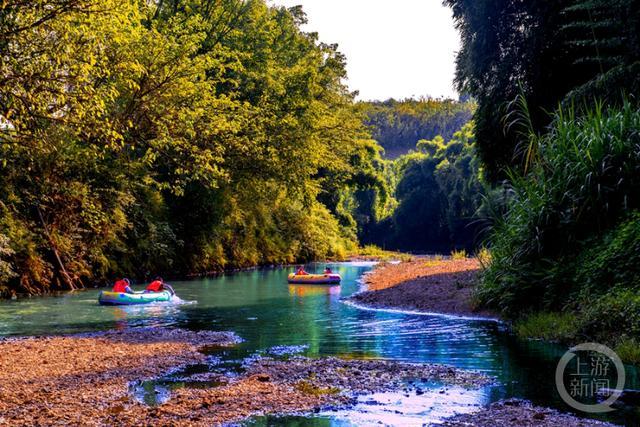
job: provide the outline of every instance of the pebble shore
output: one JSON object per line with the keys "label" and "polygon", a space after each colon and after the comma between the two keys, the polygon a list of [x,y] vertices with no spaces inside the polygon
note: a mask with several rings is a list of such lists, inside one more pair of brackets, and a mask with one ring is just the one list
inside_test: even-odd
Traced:
{"label": "pebble shore", "polygon": [[385,308],[479,317],[496,318],[494,313],[484,310],[477,310],[473,304],[473,294],[480,270],[480,264],[476,258],[469,258],[460,260],[421,258],[417,258],[411,261],[394,264],[382,264],[365,276],[366,290],[353,296],[349,300],[357,304],[373,308]]}
{"label": "pebble shore", "polygon": [[414,381],[436,381],[445,384],[475,387],[489,383],[491,379],[481,374],[440,365],[412,364],[391,361],[346,359],[331,357],[316,359],[295,356],[284,360],[258,357],[250,359],[240,375],[212,373],[204,381],[216,380],[218,387],[188,387],[175,389],[167,402],[156,407],[147,406],[132,395],[129,386],[132,382],[160,376],[177,367],[206,361],[206,356],[198,350],[206,346],[231,346],[240,340],[234,334],[222,332],[194,332],[177,329],[149,328],[79,335],[9,339],[0,340],[0,425],[171,425],[210,426],[239,421],[253,415],[313,412],[328,407],[344,407],[353,403],[355,395],[383,391],[402,390],[406,392],[421,393]]}

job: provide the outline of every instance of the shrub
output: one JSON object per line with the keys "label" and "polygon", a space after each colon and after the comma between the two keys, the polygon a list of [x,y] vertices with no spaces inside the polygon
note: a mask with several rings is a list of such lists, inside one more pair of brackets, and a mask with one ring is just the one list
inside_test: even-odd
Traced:
{"label": "shrub", "polygon": [[582,320],[579,329],[580,333],[590,338],[604,342],[611,342],[614,335],[623,338],[640,339],[640,296],[635,291],[628,289],[616,289],[598,298],[593,298],[582,303],[580,309]]}
{"label": "shrub", "polygon": [[483,267],[487,267],[490,263],[492,258],[490,250],[485,247],[481,247],[476,253],[476,255],[475,255],[479,262]]}
{"label": "shrub", "polygon": [[377,260],[383,262],[394,260],[399,260],[405,262],[411,261],[414,257],[410,254],[394,251],[389,251],[382,249],[375,245],[366,245],[362,247],[351,252],[348,256],[355,257],[363,257]]}
{"label": "shrub", "polygon": [[640,288],[640,212],[635,212],[626,220],[606,234],[603,238],[587,247],[578,259],[576,270],[576,285],[584,295],[600,294],[614,287],[619,286],[636,290]]}
{"label": "shrub", "polygon": [[636,365],[640,365],[640,341],[633,339],[624,339],[615,347],[615,351],[622,360],[623,362]]}
{"label": "shrub", "polygon": [[7,259],[14,254],[14,250],[10,247],[8,238],[4,235],[0,233],[0,295],[1,295],[9,291],[5,285],[8,280],[16,275],[10,262],[5,259]]}

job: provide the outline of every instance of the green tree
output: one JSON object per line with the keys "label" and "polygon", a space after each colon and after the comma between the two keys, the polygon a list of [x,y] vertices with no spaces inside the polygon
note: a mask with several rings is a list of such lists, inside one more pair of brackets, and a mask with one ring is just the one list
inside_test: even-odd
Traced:
{"label": "green tree", "polygon": [[460,91],[471,95],[478,101],[478,108],[474,116],[479,152],[488,175],[493,180],[504,178],[509,167],[517,169],[525,163],[527,142],[522,140],[523,131],[513,125],[515,99],[522,94],[528,106],[528,118],[535,133],[544,133],[552,118],[551,113],[570,92],[569,102],[585,103],[595,96],[620,103],[622,92],[638,89],[637,66],[639,47],[637,34],[640,10],[634,0],[622,0],[611,3],[596,0],[522,1],[505,0],[495,1],[445,0],[445,4],[452,8],[456,24],[462,35],[462,48],[457,57],[456,82]]}
{"label": "green tree", "polygon": [[385,150],[385,158],[394,159],[410,151],[415,148],[416,141],[423,139],[431,139],[439,135],[446,139],[450,139],[457,130],[470,120],[475,106],[474,102],[459,102],[447,99],[442,100],[438,99],[424,98],[426,99],[409,99],[398,101],[392,99],[382,102],[362,102],[358,105],[366,115],[366,123],[371,128],[372,136]]}
{"label": "green tree", "polygon": [[142,278],[153,272],[207,272],[227,267],[341,256],[356,244],[355,206],[343,202],[359,191],[374,191],[383,203],[386,196],[378,145],[372,141],[344,83],[346,61],[334,45],[322,44],[315,35],[299,30],[305,18],[300,8],[269,7],[263,0],[125,2],[85,0],[48,0],[34,4],[23,2],[2,5],[3,60],[0,64],[0,149],[2,156],[0,180],[0,234],[8,237],[8,248],[2,252],[3,272],[0,284],[6,288],[31,294],[53,289],[71,289],[121,274]]}
{"label": "green tree", "polygon": [[480,206],[485,189],[480,176],[479,162],[475,153],[475,140],[473,123],[468,123],[455,133],[447,143],[439,134],[432,140],[420,140],[416,146],[416,150],[398,158],[392,163],[393,175],[394,200],[397,204],[388,217],[382,217],[368,229],[362,240],[368,243],[374,243],[390,248],[418,251],[449,251],[455,248],[473,249],[479,242],[479,229],[474,215]]}

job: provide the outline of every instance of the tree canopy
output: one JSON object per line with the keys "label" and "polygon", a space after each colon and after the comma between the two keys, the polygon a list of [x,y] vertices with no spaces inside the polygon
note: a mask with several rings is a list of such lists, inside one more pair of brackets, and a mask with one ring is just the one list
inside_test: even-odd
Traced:
{"label": "tree canopy", "polygon": [[472,250],[481,243],[480,228],[475,216],[486,190],[481,178],[480,164],[475,151],[474,123],[470,122],[460,128],[447,142],[440,134],[429,140],[423,139],[417,142],[414,149],[387,164],[386,176],[393,198],[384,215],[369,221],[361,220],[361,240],[365,243],[373,243],[386,248],[426,252],[448,252],[454,249]]}
{"label": "tree canopy", "polygon": [[514,101],[521,94],[526,101],[528,125],[534,133],[543,133],[552,119],[552,113],[562,101],[586,106],[596,97],[607,102],[620,104],[624,93],[636,93],[640,87],[638,70],[640,57],[640,10],[636,0],[618,0],[611,2],[596,0],[523,1],[505,0],[445,0],[444,3],[452,8],[456,24],[462,35],[462,48],[457,57],[456,83],[460,91],[472,95],[479,104],[475,116],[478,149],[489,177],[494,180],[505,177],[507,168],[519,169],[526,161],[526,142],[522,141],[523,130],[518,128],[516,117],[523,112]]}
{"label": "tree canopy", "polygon": [[356,241],[352,214],[340,201],[358,189],[376,189],[384,197],[379,153],[353,104],[353,96],[344,85],[345,60],[335,46],[320,42],[315,34],[299,30],[305,18],[300,8],[269,7],[264,0],[184,0],[149,2],[105,0],[46,0],[39,2],[4,2],[0,11],[1,59],[0,68],[0,291],[36,293],[51,289],[71,289],[116,275],[143,277],[160,272],[207,272],[230,266],[285,262],[340,255]]}

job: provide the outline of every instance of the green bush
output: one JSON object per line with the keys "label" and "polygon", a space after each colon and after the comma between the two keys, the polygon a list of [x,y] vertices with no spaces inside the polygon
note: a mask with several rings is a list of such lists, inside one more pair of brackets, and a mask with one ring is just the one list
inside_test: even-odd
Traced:
{"label": "green bush", "polygon": [[615,347],[615,351],[622,360],[623,362],[636,365],[640,365],[640,341],[633,339],[624,339]]}
{"label": "green bush", "polygon": [[1,284],[6,282],[9,279],[15,276],[15,273],[11,264],[2,258],[7,258],[13,255],[14,253],[9,244],[9,240],[6,235],[0,234],[0,296],[1,295],[9,292],[8,288],[2,285]]}

